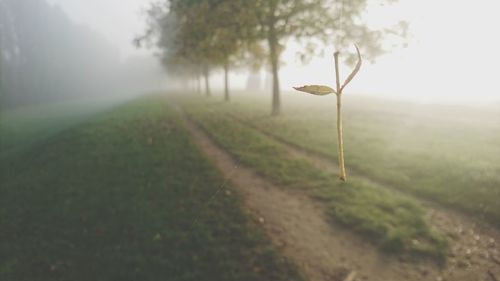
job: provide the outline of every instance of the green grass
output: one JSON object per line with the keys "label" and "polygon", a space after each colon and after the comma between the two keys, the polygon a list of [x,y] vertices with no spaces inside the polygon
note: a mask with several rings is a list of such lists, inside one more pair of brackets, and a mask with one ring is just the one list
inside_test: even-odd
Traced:
{"label": "green grass", "polygon": [[[344,131],[346,164],[348,169],[383,184],[409,192],[467,212],[473,215],[487,220],[500,227],[500,108],[489,107],[422,105],[402,102],[346,96],[345,101]],[[330,157],[333,161],[337,161],[337,146],[335,120],[335,100],[328,97],[301,97],[298,92],[287,96],[283,114],[276,118],[268,118],[268,104],[256,99],[237,99],[229,105],[220,103],[209,102],[208,106],[221,113],[233,114],[266,132],[311,151]]]}
{"label": "green grass", "polygon": [[64,129],[85,121],[91,116],[105,111],[118,102],[114,100],[104,99],[93,99],[95,100],[76,101],[34,106],[27,106],[9,110],[0,110],[0,159],[4,159],[7,157],[15,157],[17,153],[22,151],[35,144],[56,134]]}
{"label": "green grass", "polygon": [[355,179],[351,180],[346,184],[340,182],[335,173],[318,169],[308,160],[291,155],[282,145],[263,135],[237,122],[220,111],[220,105],[207,106],[207,103],[200,99],[178,98],[193,119],[200,124],[214,139],[218,143],[225,148],[241,162],[251,167],[277,184],[291,188],[299,188],[304,189],[312,196],[323,202],[331,218],[348,226],[378,244],[383,249],[390,252],[421,255],[443,259],[447,250],[447,244],[442,236],[431,230],[425,219],[424,211],[412,200],[372,186],[369,182]]}
{"label": "green grass", "polygon": [[14,159],[0,161],[1,176],[0,201],[0,280],[230,280],[302,280],[297,270],[279,255],[251,218],[241,208],[241,198],[221,192],[214,200],[208,200],[220,187],[223,181],[207,160],[199,153],[171,108],[159,98],[152,97],[135,101],[89,122],[65,130],[18,153]]}

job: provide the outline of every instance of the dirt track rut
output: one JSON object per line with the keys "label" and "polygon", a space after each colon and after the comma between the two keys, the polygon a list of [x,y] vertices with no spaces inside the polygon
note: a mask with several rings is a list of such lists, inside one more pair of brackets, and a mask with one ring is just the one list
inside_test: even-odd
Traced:
{"label": "dirt track rut", "polygon": [[[455,280],[460,281],[493,280],[492,275],[500,278],[500,265],[495,262],[498,250],[493,233],[478,238],[479,233],[491,232],[474,223],[457,216],[451,215],[442,210],[435,209],[429,210],[429,217],[440,230],[448,234],[452,243],[449,265],[442,269],[430,263],[415,264],[399,258],[383,254],[373,245],[352,232],[328,219],[319,204],[302,192],[289,190],[273,184],[250,169],[242,165],[227,152],[216,144],[206,132],[188,117],[180,107],[176,107],[193,139],[199,148],[217,168],[224,177],[228,178],[232,187],[243,196],[246,208],[255,216],[275,245],[302,270],[310,281],[332,280],[331,281],[343,280],[349,273],[356,272],[356,280],[390,281],[409,280]],[[289,146],[290,151],[300,157],[309,157],[304,152]]]}

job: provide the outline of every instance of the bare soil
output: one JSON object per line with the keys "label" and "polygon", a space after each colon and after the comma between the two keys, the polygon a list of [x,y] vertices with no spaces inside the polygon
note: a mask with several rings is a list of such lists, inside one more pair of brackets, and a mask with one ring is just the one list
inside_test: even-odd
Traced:
{"label": "bare soil", "polygon": [[[448,262],[445,267],[441,268],[440,274],[436,280],[500,280],[500,265],[499,261],[500,251],[500,231],[486,222],[480,220],[452,209],[441,206],[434,202],[419,197],[411,196],[416,200],[425,208],[427,212],[428,220],[434,228],[448,236],[451,248],[448,257]],[[284,145],[290,153],[298,157],[306,158],[318,167],[324,169],[338,170],[338,165],[329,158],[317,153],[312,152],[285,141],[231,115],[233,119]],[[353,173],[357,177],[369,181],[371,185],[404,195],[408,194],[386,185],[375,182],[373,180],[365,178],[358,173]]]}
{"label": "bare soil", "polygon": [[[243,196],[246,208],[251,212],[270,238],[281,250],[284,255],[294,262],[310,281],[345,281],[365,280],[376,281],[422,280],[491,281],[500,280],[500,234],[498,230],[466,216],[446,209],[424,200],[422,204],[428,211],[429,221],[440,231],[449,237],[451,248],[447,265],[441,267],[430,261],[411,261],[400,257],[386,255],[368,241],[342,226],[333,222],[326,217],[320,204],[302,192],[289,190],[271,183],[249,168],[242,165],[214,142],[203,130],[178,108],[186,126],[200,150],[207,156],[235,190]],[[287,144],[283,144],[294,154],[299,157],[306,157],[322,167],[326,164],[333,169],[337,166],[331,161]]]}

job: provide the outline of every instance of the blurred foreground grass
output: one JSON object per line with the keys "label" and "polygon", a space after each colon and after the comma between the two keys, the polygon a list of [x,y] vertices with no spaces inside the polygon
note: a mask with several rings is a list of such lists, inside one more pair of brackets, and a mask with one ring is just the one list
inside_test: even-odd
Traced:
{"label": "blurred foreground grass", "polygon": [[301,280],[297,270],[275,252],[273,247],[260,230],[240,207],[241,201],[236,195],[221,194],[216,200],[209,200],[219,188],[223,181],[204,157],[200,155],[170,107],[161,98],[145,98],[128,104],[83,124],[65,130],[37,144],[17,150],[15,157],[0,161],[1,180],[0,197],[0,280],[252,280]]}

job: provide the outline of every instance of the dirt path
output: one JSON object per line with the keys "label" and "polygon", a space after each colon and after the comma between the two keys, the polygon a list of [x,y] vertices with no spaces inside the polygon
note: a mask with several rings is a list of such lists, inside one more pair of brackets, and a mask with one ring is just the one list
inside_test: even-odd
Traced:
{"label": "dirt path", "polygon": [[336,225],[327,219],[322,209],[311,199],[306,195],[298,191],[293,192],[272,184],[248,168],[240,165],[225,151],[216,145],[203,130],[181,113],[187,128],[198,146],[216,166],[223,176],[229,178],[232,186],[244,196],[246,208],[258,218],[268,235],[287,257],[297,264],[311,281],[343,281],[349,274],[354,272],[356,276],[355,280],[392,281],[405,280],[411,281],[416,280],[436,280],[439,276],[438,268],[428,264],[412,265],[394,257],[389,257],[381,253],[373,245],[341,226]]}
{"label": "dirt path", "polygon": [[[500,281],[500,231],[486,223],[478,221],[472,217],[441,206],[434,202],[420,198],[415,198],[427,211],[428,218],[431,225],[442,233],[446,234],[449,239],[451,248],[449,253],[447,266],[440,271],[439,276],[443,280],[483,280]],[[287,142],[252,125],[230,114],[233,119],[282,144],[294,156],[308,159],[315,165],[322,169],[327,168],[333,170],[338,170],[338,165],[333,161],[327,157],[307,150]],[[393,188],[389,188],[372,180],[365,178],[357,173],[353,173],[357,177],[369,181],[371,185],[385,189],[389,189],[393,192],[408,196],[409,195]],[[422,279],[425,280],[434,280],[432,279]]]}

